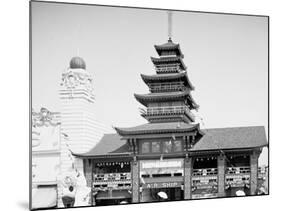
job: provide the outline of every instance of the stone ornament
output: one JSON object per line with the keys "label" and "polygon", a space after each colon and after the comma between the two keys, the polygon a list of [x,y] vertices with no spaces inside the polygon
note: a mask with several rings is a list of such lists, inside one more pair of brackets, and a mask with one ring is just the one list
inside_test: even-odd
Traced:
{"label": "stone ornament", "polygon": [[32,113],[32,126],[36,128],[36,127],[49,126],[56,126],[60,123],[54,119],[55,113],[51,112],[47,109],[46,108],[42,108],[41,107],[40,112],[35,112],[33,108]]}

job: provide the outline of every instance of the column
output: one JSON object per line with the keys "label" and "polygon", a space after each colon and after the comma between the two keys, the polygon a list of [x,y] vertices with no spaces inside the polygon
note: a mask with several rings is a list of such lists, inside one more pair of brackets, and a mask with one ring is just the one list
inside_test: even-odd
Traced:
{"label": "column", "polygon": [[90,199],[91,206],[95,206],[96,205],[95,198],[95,197],[97,193],[94,193],[94,184],[93,186],[94,178],[94,170],[95,164],[94,160],[91,160],[90,165],[91,165],[90,170],[91,168],[91,182],[90,186],[91,190],[91,198],[90,196],[91,201]]}
{"label": "column", "polygon": [[250,156],[250,169],[251,167],[250,172],[251,170],[250,175],[250,194],[252,195],[256,195],[258,179],[258,160],[259,154],[257,152],[253,152]]}
{"label": "column", "polygon": [[225,156],[223,155],[221,155],[217,157],[218,174],[218,197],[225,197]]}
{"label": "column", "polygon": [[140,199],[139,194],[139,163],[136,159],[135,157],[133,161],[131,161],[132,183],[132,203],[139,203],[139,197]]}
{"label": "column", "polygon": [[92,187],[92,175],[93,167],[92,160],[90,159],[84,159],[83,161],[85,176],[87,184],[88,187]]}
{"label": "column", "polygon": [[192,197],[192,189],[191,191],[192,187],[192,158],[187,156],[184,160],[184,199],[191,199]]}

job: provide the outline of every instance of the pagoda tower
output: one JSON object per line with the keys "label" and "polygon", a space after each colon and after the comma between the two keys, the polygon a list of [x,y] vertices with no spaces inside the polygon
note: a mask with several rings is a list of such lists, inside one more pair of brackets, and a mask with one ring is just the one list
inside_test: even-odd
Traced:
{"label": "pagoda tower", "polygon": [[[134,98],[147,108],[141,108],[141,115],[149,122],[145,124],[127,128],[114,127],[121,138],[126,140],[130,148],[133,159],[131,167],[133,181],[132,186],[132,202],[135,203],[146,199],[143,198],[151,195],[147,189],[140,195],[140,187],[144,188],[147,181],[144,174],[146,171],[146,163],[150,161],[149,165],[156,165],[155,160],[163,165],[170,163],[172,167],[177,162],[179,168],[177,172],[174,171],[175,166],[168,170],[172,174],[177,174],[181,175],[182,185],[182,198],[187,199],[191,199],[191,176],[192,162],[188,152],[198,141],[203,135],[199,124],[195,122],[195,118],[191,110],[197,110],[199,107],[192,98],[191,93],[194,89],[188,77],[185,65],[183,61],[184,56],[180,49],[180,45],[173,42],[171,38],[172,26],[172,13],[168,11],[168,42],[161,45],[154,46],[159,57],[150,57],[156,71],[155,75],[147,75],[141,74],[141,78],[149,88],[150,93],[146,94],[134,94]],[[170,178],[163,178],[162,182],[168,182]],[[158,173],[162,171],[161,167],[156,169]]]}
{"label": "pagoda tower", "polygon": [[[146,162],[155,163],[155,161],[172,163],[176,161],[180,167],[177,173],[181,175],[182,183],[183,199],[191,199],[191,173],[192,163],[188,152],[200,139],[203,135],[199,124],[195,122],[195,118],[191,110],[197,110],[199,107],[192,98],[191,93],[194,88],[189,79],[186,71],[186,67],[183,61],[184,56],[180,49],[180,45],[175,43],[169,38],[167,43],[154,46],[159,57],[151,57],[151,60],[154,65],[157,73],[153,75],[147,75],[141,74],[141,77],[149,88],[150,93],[146,94],[134,94],[134,98],[147,108],[141,108],[141,115],[149,122],[145,124],[127,128],[114,127],[118,134],[128,143],[133,159],[131,167],[133,181],[132,186],[132,201],[135,203],[146,199],[139,195],[140,187],[145,186],[146,181],[144,181],[143,174]],[[148,196],[149,194],[146,189],[144,195]],[[146,158],[153,159],[148,162]],[[162,172],[161,167],[157,171]],[[166,180],[162,178],[163,181],[168,181],[169,178]],[[169,170],[173,173],[173,168]]]}
{"label": "pagoda tower", "polygon": [[191,97],[191,92],[194,88],[187,75],[186,67],[183,61],[184,56],[181,51],[179,44],[176,44],[169,38],[168,42],[164,44],[154,46],[160,58],[150,57],[156,69],[156,74],[152,75],[148,75],[140,74],[143,80],[149,88],[150,92],[149,94],[135,94],[135,98],[143,105],[148,108],[144,109],[141,109],[141,115],[151,123],[158,122],[179,122],[191,123],[195,121],[194,115],[192,114],[192,110],[200,108]]}

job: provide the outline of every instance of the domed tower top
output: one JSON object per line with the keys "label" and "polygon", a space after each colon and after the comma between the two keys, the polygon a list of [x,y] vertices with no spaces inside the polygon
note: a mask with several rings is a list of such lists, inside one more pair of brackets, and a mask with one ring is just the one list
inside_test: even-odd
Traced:
{"label": "domed tower top", "polygon": [[80,57],[73,57],[70,62],[70,68],[73,69],[84,69],[85,71],[86,67],[86,64],[84,60]]}

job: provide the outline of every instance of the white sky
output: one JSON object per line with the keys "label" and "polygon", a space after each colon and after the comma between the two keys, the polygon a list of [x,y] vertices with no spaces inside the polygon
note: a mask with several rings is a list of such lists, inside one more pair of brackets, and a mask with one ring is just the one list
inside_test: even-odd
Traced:
{"label": "white sky", "polygon": [[[69,66],[70,59],[78,54],[86,61],[87,69],[93,76],[96,101],[95,106],[98,112],[96,118],[107,126],[129,127],[147,122],[140,115],[138,109],[141,105],[135,100],[133,93],[148,93],[148,88],[141,79],[140,74],[156,74],[149,56],[157,56],[153,44],[164,44],[167,40],[167,11],[90,6],[32,2],[32,93],[33,107],[37,110],[41,107],[45,107],[53,111],[60,111],[58,92],[62,72]],[[191,94],[200,107],[198,114],[203,117],[206,128],[261,125],[267,128],[268,122],[268,89],[267,18],[261,17],[182,12],[173,12],[173,42],[180,43],[181,49],[185,56],[184,61],[187,67],[188,75],[196,90]],[[261,155],[261,164],[266,162],[267,152]]]}

